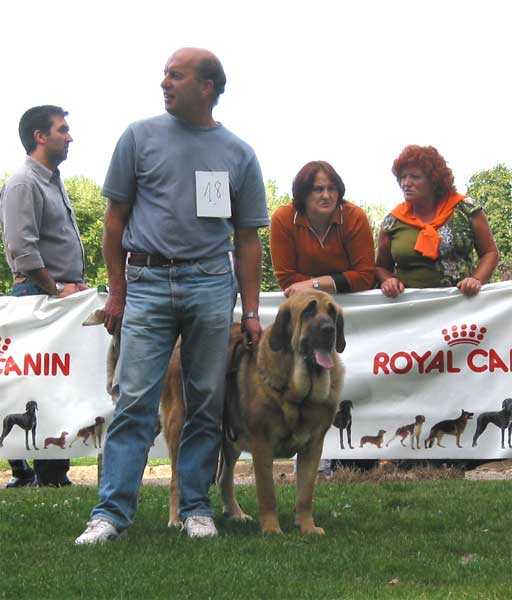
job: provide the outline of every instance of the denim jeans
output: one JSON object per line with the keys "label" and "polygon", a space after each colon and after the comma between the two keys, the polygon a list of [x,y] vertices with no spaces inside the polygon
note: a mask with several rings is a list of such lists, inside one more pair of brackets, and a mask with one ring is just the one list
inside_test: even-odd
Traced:
{"label": "denim jeans", "polygon": [[192,515],[212,515],[208,494],[210,485],[215,479],[221,436],[225,372],[234,298],[235,282],[228,254],[169,267],[142,267],[128,266],[127,275],[128,285],[125,311],[122,324],[120,358],[120,397],[106,436],[102,473],[99,492],[100,501],[90,516],[104,518],[121,530],[131,525],[136,509],[139,489],[154,433],[163,381],[176,340],[181,335],[181,356],[186,408],[186,417],[179,450],[178,464],[180,483],[180,513],[182,520]]}
{"label": "denim jeans", "polygon": [[[13,477],[24,479],[32,479],[35,473],[41,483],[52,483],[56,485],[64,480],[69,469],[70,465],[69,459],[33,459],[34,469],[33,471],[28,462],[20,459],[21,460],[9,460],[10,465]],[[35,285],[31,280],[28,279],[24,282],[15,284],[12,289],[11,296],[18,297],[36,295],[48,295],[46,291]]]}

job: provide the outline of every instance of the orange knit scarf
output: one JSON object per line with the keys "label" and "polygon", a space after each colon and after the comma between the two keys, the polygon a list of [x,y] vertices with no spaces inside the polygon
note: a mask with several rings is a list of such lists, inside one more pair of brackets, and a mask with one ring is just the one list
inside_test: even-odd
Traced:
{"label": "orange knit scarf", "polygon": [[406,201],[396,206],[390,213],[401,221],[407,224],[420,229],[414,249],[419,252],[424,256],[436,260],[439,255],[440,236],[437,229],[445,223],[451,217],[456,206],[462,200],[467,197],[455,192],[449,194],[438,203],[436,210],[436,215],[431,223],[426,223],[413,214],[411,203]]}

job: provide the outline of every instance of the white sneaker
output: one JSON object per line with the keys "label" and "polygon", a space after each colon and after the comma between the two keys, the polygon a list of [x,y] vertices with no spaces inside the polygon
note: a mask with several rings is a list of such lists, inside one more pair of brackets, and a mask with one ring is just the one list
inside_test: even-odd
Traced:
{"label": "white sneaker", "polygon": [[190,516],[185,521],[182,527],[190,538],[195,538],[214,537],[219,535],[212,518],[208,516]]}
{"label": "white sneaker", "polygon": [[104,543],[126,535],[127,531],[119,531],[112,523],[100,518],[96,518],[88,522],[85,531],[75,540],[75,544],[80,545]]}

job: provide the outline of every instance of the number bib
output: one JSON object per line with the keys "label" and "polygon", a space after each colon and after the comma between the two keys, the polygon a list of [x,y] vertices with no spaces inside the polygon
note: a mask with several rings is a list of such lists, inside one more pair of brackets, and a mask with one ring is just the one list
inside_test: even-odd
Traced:
{"label": "number bib", "polygon": [[214,172],[196,171],[196,204],[198,217],[208,217],[227,218],[231,217],[231,208],[229,186],[229,172]]}

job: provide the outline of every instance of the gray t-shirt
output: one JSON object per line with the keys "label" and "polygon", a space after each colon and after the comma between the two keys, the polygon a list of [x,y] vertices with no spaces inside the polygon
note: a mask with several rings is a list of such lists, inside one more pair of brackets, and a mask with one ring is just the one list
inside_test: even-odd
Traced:
{"label": "gray t-shirt", "polygon": [[54,279],[61,282],[82,282],[84,277],[84,258],[83,249],[73,208],[65,190],[58,169],[54,173],[32,157],[27,156],[24,164],[6,183],[0,194],[0,224],[2,229],[7,261],[13,273],[18,276],[45,267]]}
{"label": "gray t-shirt", "polygon": [[[159,254],[170,258],[193,259],[218,255],[233,249],[230,237],[234,228],[250,228],[268,225],[265,191],[260,168],[254,152],[249,146],[221,125],[208,128],[193,128],[166,113],[160,116],[132,123],[121,137],[115,149],[101,194],[113,200],[132,205],[132,211],[123,236],[123,250]],[[232,218],[197,217],[195,171],[227,171],[229,175]]]}

